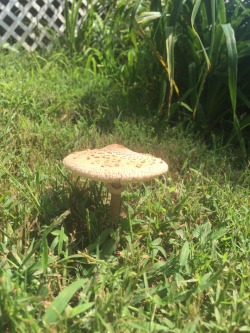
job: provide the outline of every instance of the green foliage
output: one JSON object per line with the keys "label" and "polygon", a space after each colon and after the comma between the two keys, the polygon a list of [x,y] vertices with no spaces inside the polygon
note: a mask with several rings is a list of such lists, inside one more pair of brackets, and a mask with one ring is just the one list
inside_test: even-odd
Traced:
{"label": "green foliage", "polygon": [[71,55],[76,52],[78,46],[80,33],[80,28],[81,22],[79,22],[79,19],[78,14],[80,9],[82,5],[82,0],[76,0],[78,1],[73,0],[71,5],[68,1],[65,1],[64,9],[65,23],[65,33],[67,48],[68,46]]}
{"label": "green foliage", "polygon": [[66,31],[65,35],[61,40],[61,44],[72,57],[78,56],[85,69],[91,71],[96,74],[100,72],[110,75],[114,75],[122,79],[129,76],[132,72],[136,58],[136,45],[132,43],[134,36],[129,30],[128,22],[133,1],[108,1],[99,1],[95,3],[87,0],[86,15],[80,22],[78,18],[78,13],[80,6],[84,7],[81,0],[73,1],[71,7],[66,0],[65,5]]}
{"label": "green foliage", "polygon": [[[184,332],[248,331],[250,326],[249,217],[249,169],[243,169],[237,151],[223,150],[214,137],[214,149],[209,149],[195,136],[180,126],[165,128],[160,135],[152,125],[153,122],[141,117],[129,117],[120,111],[127,108],[126,96],[118,95],[119,86],[115,85],[112,78],[95,75],[83,70],[76,59],[69,61],[65,55],[57,53],[45,58],[35,54],[1,54],[0,133],[0,257],[0,332]],[[108,212],[109,197],[105,186],[85,181],[68,174],[62,165],[62,159],[71,151],[104,146],[113,142],[122,143],[137,151],[148,152],[161,157],[169,163],[170,171],[164,178],[141,184],[128,185],[123,195],[122,217],[119,225],[111,225]],[[114,116],[107,112],[113,106]]]}
{"label": "green foliage", "polygon": [[[249,38],[250,34],[248,21],[250,12],[249,2],[231,1],[227,3],[221,0],[201,1],[167,1],[163,3],[159,1],[137,1],[135,8],[134,29],[138,31],[161,64],[161,75],[158,67],[155,71],[159,77],[158,83],[160,92],[158,109],[161,114],[166,110],[168,118],[172,119],[176,117],[176,112],[182,115],[185,110],[191,113],[203,129],[210,131],[219,128],[228,130],[233,127],[233,132],[226,138],[230,141],[236,135],[238,139],[243,156],[246,157],[246,151],[244,137],[245,129],[250,126],[249,117],[249,103],[245,87],[246,77],[241,69],[249,58]],[[245,66],[243,70],[249,74],[249,66]],[[243,88],[245,93],[240,93]]]}

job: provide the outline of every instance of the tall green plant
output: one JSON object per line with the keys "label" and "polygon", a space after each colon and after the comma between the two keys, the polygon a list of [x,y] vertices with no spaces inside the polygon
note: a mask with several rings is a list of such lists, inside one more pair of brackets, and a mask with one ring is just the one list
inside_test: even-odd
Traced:
{"label": "tall green plant", "polygon": [[[242,126],[237,109],[237,94],[240,83],[238,73],[238,64],[239,58],[238,45],[244,48],[245,56],[249,56],[249,48],[239,45],[237,39],[237,30],[243,25],[245,30],[249,28],[245,20],[249,15],[249,11],[237,0],[235,7],[230,13],[230,17],[235,19],[230,22],[228,18],[229,14],[226,3],[222,0],[212,0],[208,2],[204,0],[188,1],[166,1],[164,7],[159,3],[152,0],[150,3],[146,1],[137,1],[135,8],[134,25],[137,31],[139,30],[148,45],[162,65],[162,71],[167,79],[168,85],[161,82],[160,87],[162,91],[160,98],[160,112],[167,110],[168,117],[172,117],[177,109],[181,106],[188,110],[203,128],[209,131],[219,126],[225,127],[228,123],[232,123],[234,132],[238,139],[243,155],[246,156],[246,152],[242,129],[250,125],[250,121],[245,122]],[[249,103],[245,94],[241,95],[247,108]],[[246,40],[245,46],[249,45]]]}
{"label": "tall green plant", "polygon": [[129,29],[127,23],[132,7],[133,0],[127,1],[124,0],[120,1],[113,0],[109,1],[104,0],[100,1],[94,1],[88,0],[85,8],[86,12],[82,20],[79,20],[78,11],[83,5],[83,0],[74,0],[70,7],[67,0],[65,3],[65,10],[66,32],[62,39],[64,48],[71,56],[75,56],[78,62],[86,69],[96,74],[100,72],[105,75],[112,75],[124,83],[125,80],[129,81],[133,78],[134,68],[137,58],[137,46],[133,34]]}
{"label": "tall green plant", "polygon": [[[164,102],[168,91],[168,113],[170,113],[171,104],[174,90],[178,96],[179,91],[174,79],[174,66],[175,62],[174,53],[174,49],[176,40],[175,33],[175,28],[182,4],[182,0],[178,0],[172,3],[168,0],[165,7],[163,7],[161,1],[151,1],[150,4],[146,3],[143,7],[143,1],[137,0],[132,16],[135,29],[146,42],[152,52],[159,61],[160,67],[156,65],[156,72],[159,76],[160,88],[158,112],[162,115],[163,114]],[[145,29],[150,21],[153,21],[152,30],[148,35]],[[141,8],[146,9],[146,12],[140,12]]]}
{"label": "tall green plant", "polygon": [[65,1],[64,10],[65,22],[66,28],[65,32],[66,38],[66,43],[67,47],[69,50],[70,54],[72,54],[76,52],[79,45],[78,46],[79,38],[79,34],[81,23],[79,20],[79,9],[81,8],[82,4],[82,0],[73,0],[71,5],[69,7],[69,3],[67,0]]}

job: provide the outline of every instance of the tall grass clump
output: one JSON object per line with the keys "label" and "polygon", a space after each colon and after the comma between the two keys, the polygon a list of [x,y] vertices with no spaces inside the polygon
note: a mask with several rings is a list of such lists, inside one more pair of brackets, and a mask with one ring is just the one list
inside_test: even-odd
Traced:
{"label": "tall grass clump", "polygon": [[[126,76],[124,65],[129,61],[128,68],[133,66],[134,61],[133,56],[133,45],[132,41],[133,37],[133,33],[129,31],[129,27],[128,23],[133,1],[101,1],[99,2],[87,1],[85,6],[82,0],[77,1],[73,1],[71,6],[66,0],[65,5],[65,11],[66,29],[65,34],[61,40],[61,44],[66,51],[70,56],[79,57],[84,68],[93,71],[94,73],[101,72],[107,75],[112,75],[121,77]],[[80,8],[86,10],[86,15],[79,21],[78,12]]]}
{"label": "tall grass clump", "polygon": [[[240,145],[243,156],[246,156],[247,131],[250,124],[248,86],[246,78],[250,71],[249,62],[250,54],[249,43],[250,29],[249,24],[250,6],[248,1],[232,1],[226,2],[218,0],[208,1],[167,1],[163,3],[159,1],[138,1],[134,8],[134,29],[148,46],[148,51],[155,55],[158,64],[150,75],[158,75],[158,110],[161,115],[166,115],[171,119],[176,119],[177,114],[182,120],[187,113],[192,116],[204,131],[210,132],[219,129],[224,131],[227,143],[236,137]],[[149,63],[148,68],[152,68]]]}

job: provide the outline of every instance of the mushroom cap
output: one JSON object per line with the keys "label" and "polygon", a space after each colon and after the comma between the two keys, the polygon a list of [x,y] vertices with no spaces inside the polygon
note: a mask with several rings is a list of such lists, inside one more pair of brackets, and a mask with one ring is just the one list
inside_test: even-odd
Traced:
{"label": "mushroom cap", "polygon": [[119,144],[112,144],[103,148],[90,150],[90,149],[73,153],[64,158],[63,163],[67,169],[71,171],[75,174],[92,180],[101,181],[105,183],[127,183],[138,182],[151,179],[168,172],[168,165],[161,159],[148,154],[143,154],[135,152]]}

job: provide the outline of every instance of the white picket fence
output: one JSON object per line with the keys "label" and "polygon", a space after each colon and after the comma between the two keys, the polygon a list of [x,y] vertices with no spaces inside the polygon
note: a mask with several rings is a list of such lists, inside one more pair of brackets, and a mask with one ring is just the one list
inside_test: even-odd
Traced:
{"label": "white picket fence", "polygon": [[[0,0],[0,48],[4,46],[6,43],[22,45],[27,51],[33,51],[40,47],[49,49],[51,45],[51,31],[54,31],[57,35],[61,35],[65,30],[64,5],[64,1],[73,2],[70,0]],[[79,21],[85,15],[86,5],[86,1],[82,1],[82,6],[79,11]]]}

